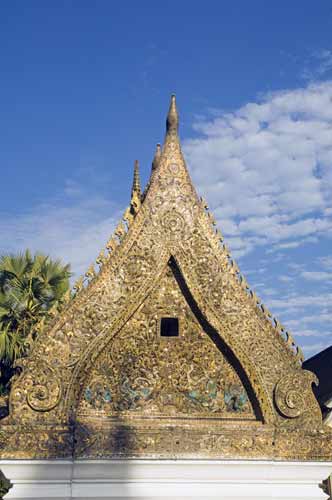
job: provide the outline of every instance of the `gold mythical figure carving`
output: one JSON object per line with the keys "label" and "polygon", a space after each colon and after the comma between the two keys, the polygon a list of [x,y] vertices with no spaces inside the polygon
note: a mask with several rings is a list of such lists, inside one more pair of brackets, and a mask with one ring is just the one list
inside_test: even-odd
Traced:
{"label": "gold mythical figure carving", "polygon": [[153,162],[150,180],[142,194],[139,176],[139,164],[135,162],[131,201],[115,231],[97,258],[98,271],[93,264],[75,285],[76,294],[64,310],[43,328],[28,357],[19,363],[21,371],[12,385],[8,416],[0,423],[0,453],[2,458],[105,458],[118,457],[187,458],[245,458],[329,460],[332,450],[332,432],[323,426],[320,409],[312,391],[312,384],[317,382],[313,374],[301,368],[302,354],[290,334],[261,302],[240,272],[227,247],[206,202],[198,197],[191,181],[181,150],[178,134],[179,119],[174,96],[172,96],[164,145],[158,145]]}

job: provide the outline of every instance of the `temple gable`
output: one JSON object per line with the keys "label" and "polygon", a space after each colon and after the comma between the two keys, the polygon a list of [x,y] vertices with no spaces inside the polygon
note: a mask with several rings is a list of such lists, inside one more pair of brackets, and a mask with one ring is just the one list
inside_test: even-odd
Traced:
{"label": "temple gable", "polygon": [[27,358],[21,361],[21,372],[12,385],[9,416],[1,421],[0,432],[1,456],[5,458],[110,458],[114,457],[169,458],[234,458],[325,459],[332,451],[332,433],[323,425],[320,409],[312,391],[312,384],[318,381],[311,372],[302,369],[302,354],[289,333],[260,301],[240,272],[227,247],[204,200],[198,197],[189,175],[181,150],[178,134],[178,116],[175,100],[172,96],[164,146],[157,149],[149,182],[142,195],[137,162],[130,204],[114,233],[97,259],[75,286],[76,294],[66,310],[45,327]]}

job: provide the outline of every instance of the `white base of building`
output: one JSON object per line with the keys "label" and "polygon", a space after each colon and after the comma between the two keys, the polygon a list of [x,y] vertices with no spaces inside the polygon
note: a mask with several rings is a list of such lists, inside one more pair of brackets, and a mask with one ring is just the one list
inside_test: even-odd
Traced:
{"label": "white base of building", "polygon": [[212,499],[232,500],[255,499],[312,500],[327,499],[327,495],[319,488],[319,483],[332,473],[332,461],[327,463],[311,462],[234,461],[185,460],[171,461],[154,460],[108,461],[99,460],[89,461],[0,461],[0,467],[4,473],[15,485],[6,496],[5,500],[15,499],[34,500],[74,499],[89,500],[122,500],[126,499],[139,500],[205,500]]}

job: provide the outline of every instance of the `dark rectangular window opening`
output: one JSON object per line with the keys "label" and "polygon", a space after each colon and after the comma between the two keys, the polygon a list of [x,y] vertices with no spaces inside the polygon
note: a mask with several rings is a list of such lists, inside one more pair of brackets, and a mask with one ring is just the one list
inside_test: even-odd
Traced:
{"label": "dark rectangular window opening", "polygon": [[179,335],[179,322],[178,318],[173,318],[168,317],[164,318],[161,318],[160,327],[160,336],[163,337],[178,337]]}

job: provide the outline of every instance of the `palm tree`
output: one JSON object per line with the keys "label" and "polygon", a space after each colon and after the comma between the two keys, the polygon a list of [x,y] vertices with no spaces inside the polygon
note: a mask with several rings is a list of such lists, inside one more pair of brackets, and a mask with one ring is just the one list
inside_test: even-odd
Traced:
{"label": "palm tree", "polygon": [[57,310],[70,296],[70,290],[69,279],[71,274],[69,265],[64,265],[58,260],[52,260],[47,256],[38,253],[33,256],[27,249],[24,254],[14,255],[3,255],[0,259],[0,385],[0,394],[8,389],[8,383],[13,371],[13,366],[17,358],[24,356],[30,343],[35,339],[39,329],[49,315],[51,310]]}

